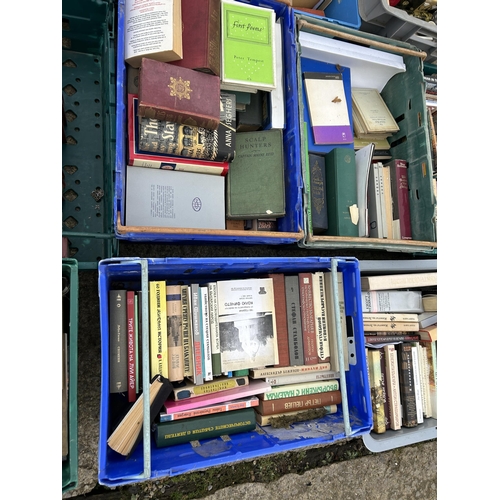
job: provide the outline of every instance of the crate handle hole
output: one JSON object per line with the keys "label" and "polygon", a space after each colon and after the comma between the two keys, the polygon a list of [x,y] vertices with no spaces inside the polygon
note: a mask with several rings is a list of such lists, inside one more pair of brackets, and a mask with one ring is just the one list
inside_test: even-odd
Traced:
{"label": "crate handle hole", "polygon": [[66,120],[68,123],[73,121],[73,120],[77,118],[77,115],[73,112],[70,110],[65,112]]}
{"label": "crate handle hole", "polygon": [[63,88],[63,91],[69,96],[71,96],[77,93],[77,89],[73,86],[70,83]]}
{"label": "crate handle hole", "polygon": [[78,143],[74,137],[70,136],[69,135],[66,139],[66,143],[69,145],[76,145]]}
{"label": "crate handle hole", "polygon": [[102,199],[104,195],[104,191],[102,188],[98,187],[97,187],[93,190],[92,195],[93,199],[97,202],[98,202]]}
{"label": "crate handle hole", "polygon": [[72,175],[78,170],[77,166],[73,165],[64,165],[63,168],[64,172],[70,175]]}
{"label": "crate handle hole", "polygon": [[70,229],[72,229],[78,225],[78,221],[73,217],[71,216],[64,220],[64,225]]}
{"label": "crate handle hole", "polygon": [[74,201],[78,196],[78,194],[72,189],[68,189],[64,194],[65,201],[66,200],[70,202]]}
{"label": "crate handle hole", "polygon": [[63,62],[63,66],[69,67],[73,67],[76,68],[77,66],[76,64],[73,60],[69,59],[68,59]]}

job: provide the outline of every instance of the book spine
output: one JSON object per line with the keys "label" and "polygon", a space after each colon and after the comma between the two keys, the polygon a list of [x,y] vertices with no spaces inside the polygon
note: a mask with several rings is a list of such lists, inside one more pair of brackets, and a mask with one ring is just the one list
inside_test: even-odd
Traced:
{"label": "book spine", "polygon": [[378,434],[386,432],[383,395],[381,378],[381,374],[380,351],[377,349],[368,349],[368,362],[370,385],[371,400],[373,415],[373,424],[372,431]]}
{"label": "book spine", "polygon": [[344,370],[347,371],[349,370],[349,356],[347,336],[347,321],[345,307],[345,297],[343,279],[343,275],[342,271],[337,271],[338,291],[338,295],[340,315],[341,324],[342,332],[343,352],[344,356]]}
{"label": "book spine", "polygon": [[200,327],[200,315],[199,292],[199,284],[191,284],[191,305],[193,348],[193,382],[197,385],[203,384],[203,373],[202,350],[202,343]]}
{"label": "book spine", "polygon": [[200,296],[200,328],[202,336],[203,346],[203,362],[204,380],[209,381],[213,380],[212,361],[212,355],[211,342],[209,302],[207,286],[199,286]]}
{"label": "book spine", "polygon": [[325,372],[317,372],[307,373],[296,375],[286,375],[278,377],[266,377],[264,380],[272,386],[276,386],[292,384],[296,384],[302,382],[311,382],[325,380],[330,380],[335,379],[340,377],[339,371],[330,370]]}
{"label": "book spine", "polygon": [[341,403],[341,394],[339,390],[311,395],[300,396],[267,401],[260,400],[256,410],[262,415],[266,415],[280,413],[285,413],[293,411],[312,409]]}
{"label": "book spine", "polygon": [[185,384],[180,387],[174,388],[173,392],[174,400],[177,401],[193,398],[231,389],[239,387],[248,386],[249,384],[249,380],[247,376],[235,377],[228,378],[224,377],[223,379],[213,380],[200,385],[189,385]]}
{"label": "book spine", "polygon": [[218,307],[218,303],[217,286],[216,282],[211,282],[208,285],[209,311],[211,346],[212,366],[213,376],[220,376],[222,373],[221,365],[220,342]]}
{"label": "book spine", "polygon": [[133,403],[136,399],[136,348],[135,339],[136,329],[135,322],[136,324],[135,303],[135,292],[130,290],[126,292],[127,314],[127,383],[128,401]]}
{"label": "book spine", "polygon": [[195,114],[191,112],[186,112],[179,110],[173,111],[167,108],[161,107],[159,104],[154,106],[139,102],[138,109],[139,116],[152,120],[156,120],[171,124],[178,124],[193,123],[194,119],[196,122],[196,126],[191,128],[203,129],[205,130],[214,131],[219,125],[220,121],[207,116],[203,116],[199,113]]}
{"label": "book spine", "polygon": [[361,291],[368,291],[387,290],[404,288],[437,286],[437,271],[432,272],[399,274],[376,276],[365,276],[361,278]]}
{"label": "book spine", "polygon": [[418,322],[419,318],[418,314],[414,313],[363,313],[363,322]]}
{"label": "book spine", "polygon": [[380,356],[381,377],[382,395],[384,410],[384,423],[386,430],[390,428],[389,415],[389,406],[387,381],[386,372],[386,367],[387,361],[385,352],[383,348],[378,349]]}
{"label": "book spine", "polygon": [[372,344],[380,343],[397,342],[406,342],[419,341],[420,339],[419,335],[365,335],[364,337],[365,343]]}
{"label": "book spine", "polygon": [[[262,426],[272,425],[273,419],[275,421],[281,417],[285,417],[289,418],[294,416],[303,414],[305,410],[301,410],[297,411],[287,412],[267,415],[261,415],[256,412],[256,420],[259,425]],[[325,415],[337,413],[338,408],[337,405],[330,405],[322,407],[326,411]]]}
{"label": "book spine", "polygon": [[189,162],[182,162],[178,159],[174,157],[156,157],[156,160],[153,155],[142,158],[134,156],[129,163],[131,166],[135,166],[147,168],[153,168],[179,171],[224,176],[227,174],[229,163],[220,164],[214,163],[212,165],[195,161]]}
{"label": "book spine", "polygon": [[[378,177],[379,193],[380,213],[381,217],[380,221],[382,230],[382,238],[389,238],[388,219],[389,215],[387,213],[385,181],[383,173],[383,165],[381,162],[377,162],[377,173]],[[391,221],[391,230],[392,228],[392,219]]]}
{"label": "book spine", "polygon": [[137,291],[135,295],[135,341],[134,339],[135,347],[135,365],[136,373],[135,377],[136,383],[136,396],[142,391],[142,358],[141,354],[142,350],[142,291]]}
{"label": "book spine", "polygon": [[297,383],[274,387],[269,391],[258,396],[262,400],[267,401],[285,398],[315,394],[340,390],[339,380],[327,380],[325,381],[320,381],[309,383]]}
{"label": "book spine", "polygon": [[393,196],[391,186],[391,178],[390,167],[382,164],[381,171],[382,177],[383,190],[385,209],[385,220],[387,232],[387,239],[394,239],[393,228]]}
{"label": "book spine", "polygon": [[182,340],[182,314],[181,285],[166,285],[167,324],[168,354],[169,355],[168,372],[168,377],[171,382],[183,380],[184,376],[183,351]]}
{"label": "book spine", "polygon": [[126,290],[109,290],[109,321],[110,343],[110,393],[117,393],[127,392],[127,369],[128,365],[127,356],[127,319],[126,296]]}
{"label": "book spine", "polygon": [[430,403],[429,384],[428,371],[429,367],[427,361],[424,349],[421,344],[415,342],[415,346],[417,347],[419,356],[420,380],[422,388],[423,415],[424,418],[428,418],[431,414]]}
{"label": "book spine", "polygon": [[321,363],[314,365],[297,365],[286,367],[272,368],[250,369],[250,377],[255,379],[288,375],[299,375],[305,373],[314,373],[330,371],[331,370],[331,366],[329,362],[325,363]]}
{"label": "book spine", "polygon": [[181,285],[181,297],[182,319],[182,343],[183,355],[184,377],[193,377],[193,356],[192,333],[191,305],[190,307],[191,298],[190,285]]}
{"label": "book spine", "polygon": [[422,387],[420,375],[420,364],[418,351],[418,347],[414,344],[412,344],[411,353],[412,351],[412,363],[414,370],[415,392],[416,408],[417,420],[417,424],[423,423],[423,406]]}
{"label": "book spine", "polygon": [[310,209],[311,213],[312,225],[313,234],[320,234],[325,232],[328,228],[328,206],[326,190],[325,175],[325,160],[324,156],[309,153],[309,190],[311,198],[311,205]]}
{"label": "book spine", "polygon": [[383,238],[381,206],[380,200],[379,169],[377,163],[371,163],[370,168],[368,187],[368,206],[369,228],[369,236],[373,238]]}
{"label": "book spine", "polygon": [[363,320],[363,327],[365,332],[384,331],[392,332],[393,331],[409,331],[416,332],[419,330],[419,326],[417,322],[390,322],[368,321]]}
{"label": "book spine", "polygon": [[407,162],[404,160],[396,159],[390,162],[391,176],[391,185],[394,201],[393,205],[394,209],[393,218],[399,221],[400,233],[400,239],[412,239],[411,228],[410,206],[409,195],[409,187],[407,169]]}
{"label": "book spine", "polygon": [[396,348],[398,355],[399,378],[400,386],[402,413],[402,426],[407,427],[413,427],[417,426],[417,415],[415,391],[414,369],[413,369],[411,345],[406,343],[397,344]]}
{"label": "book spine", "polygon": [[162,375],[163,377],[168,378],[168,350],[167,327],[166,285],[166,281],[152,281],[150,285],[149,295],[150,301],[150,366],[151,378],[158,374]]}
{"label": "book spine", "polygon": [[385,353],[386,365],[387,397],[389,405],[389,411],[388,415],[389,419],[389,425],[390,429],[395,430],[401,429],[401,405],[399,379],[399,373],[397,356],[397,352],[394,345],[388,345],[383,348]]}
{"label": "book spine", "polygon": [[247,408],[245,409],[211,415],[207,415],[170,422],[157,423],[154,428],[154,436],[157,447],[163,447],[170,446],[195,440],[198,440],[254,430],[256,426],[255,413],[253,408]]}
{"label": "book spine", "polygon": [[304,351],[304,363],[307,365],[313,365],[318,364],[319,360],[317,353],[316,333],[314,312],[313,297],[312,273],[299,273],[299,284],[300,306],[302,326],[302,332]]}
{"label": "book spine", "polygon": [[326,311],[325,286],[324,279],[324,272],[320,271],[312,273],[313,295],[313,302],[315,321],[316,340],[318,361],[323,362],[330,360],[330,349],[328,333],[328,323]]}
{"label": "book spine", "polygon": [[375,291],[371,292],[365,291],[361,291],[362,305],[362,312],[408,312],[419,313],[423,312],[422,295],[421,291],[401,291],[393,290],[391,291]]}
{"label": "book spine", "polygon": [[288,337],[287,313],[286,306],[285,283],[285,278],[284,274],[276,273],[268,276],[273,279],[274,305],[275,307],[276,327],[276,331],[278,348],[279,363],[274,366],[290,366],[290,361]]}
{"label": "book spine", "polygon": [[288,340],[289,344],[290,366],[300,366],[304,364],[304,357],[300,307],[299,284],[298,276],[294,275],[285,276],[285,290],[287,317]]}

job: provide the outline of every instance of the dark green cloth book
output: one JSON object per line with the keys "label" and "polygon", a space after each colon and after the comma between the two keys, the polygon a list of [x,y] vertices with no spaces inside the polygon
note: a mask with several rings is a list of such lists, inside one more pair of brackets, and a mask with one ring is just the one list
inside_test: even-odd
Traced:
{"label": "dark green cloth book", "polygon": [[335,148],[325,156],[327,212],[328,216],[328,229],[325,234],[332,236],[341,236],[358,237],[359,233],[357,223],[355,216],[357,212],[357,194],[356,171],[355,152],[353,148]]}
{"label": "dark green cloth book", "polygon": [[235,157],[231,164],[227,175],[226,190],[226,215],[228,219],[248,219],[281,217],[285,215],[285,186],[283,144],[283,133],[281,129],[273,129],[265,131],[240,132],[236,133],[236,144]]}
{"label": "dark green cloth book", "polygon": [[176,421],[161,422],[153,424],[153,433],[157,447],[162,447],[171,446],[196,440],[219,437],[223,435],[226,435],[254,430],[256,427],[255,413],[253,408],[246,408],[244,409],[183,419]]}
{"label": "dark green cloth book", "polygon": [[309,153],[309,165],[310,187],[311,211],[313,234],[320,234],[325,232],[328,228],[327,203],[326,197],[325,174],[325,157],[320,155]]}

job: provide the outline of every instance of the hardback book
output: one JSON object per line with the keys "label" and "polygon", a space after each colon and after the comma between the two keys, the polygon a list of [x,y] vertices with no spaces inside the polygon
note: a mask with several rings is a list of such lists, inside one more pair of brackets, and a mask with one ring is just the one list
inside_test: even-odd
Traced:
{"label": "hardback book", "polygon": [[267,382],[273,387],[282,385],[295,384],[319,381],[336,379],[340,378],[340,372],[338,371],[329,370],[324,372],[318,372],[304,373],[292,375],[287,375],[270,377],[266,377],[265,380]]}
{"label": "hardback book", "polygon": [[308,106],[310,122],[313,135],[314,143],[319,145],[352,144],[354,139],[349,115],[344,85],[341,73],[305,72],[303,76],[305,92]]}
{"label": "hardback book", "polygon": [[[178,60],[183,57],[182,26],[182,11],[181,0],[158,0],[148,6],[148,11],[144,12],[144,3],[140,0],[131,0],[126,2],[125,9],[125,43],[124,56],[125,62],[135,68],[140,66],[144,57],[164,62]],[[155,20],[154,29],[151,29],[152,18]]]}
{"label": "hardback book", "polygon": [[429,312],[424,312],[417,315],[420,329],[424,329],[429,326],[433,325],[437,323],[437,312],[431,311],[427,311]]}
{"label": "hardback book", "polygon": [[429,396],[431,417],[437,419],[437,342],[432,342],[428,343],[423,343],[422,346],[424,350],[427,359],[428,371],[427,371],[429,390]]}
{"label": "hardback book", "polygon": [[365,321],[363,318],[363,327],[365,332],[376,332],[380,331],[395,332],[418,332],[419,326],[417,322],[395,321]]}
{"label": "hardback book", "polygon": [[299,287],[299,280],[298,275],[285,275],[285,288],[287,319],[288,335],[290,362],[290,366],[300,366],[304,365],[304,356],[301,319]]}
{"label": "hardback book", "polygon": [[380,190],[380,168],[378,162],[373,162],[370,168],[368,182],[367,207],[368,205],[368,218],[369,236],[372,238],[384,238],[383,223],[382,206]]}
{"label": "hardback book", "polygon": [[[229,161],[222,161],[208,160],[197,158],[193,158],[178,156],[157,152],[152,153],[139,150],[140,135],[140,122],[143,120],[150,121],[137,115],[138,99],[137,95],[129,94],[128,97],[128,165],[159,169],[191,172],[225,176],[229,168]],[[221,124],[217,130],[219,130],[225,124]]]}
{"label": "hardback book", "polygon": [[363,314],[363,321],[374,322],[380,321],[381,322],[414,322],[418,323],[420,314],[414,313],[391,313],[393,312],[385,313],[371,313],[367,312]]}
{"label": "hardback book", "polygon": [[150,316],[150,366],[151,378],[158,374],[168,379],[169,373],[168,344],[168,338],[166,294],[166,282],[162,280],[157,281],[149,281],[149,288]]}
{"label": "hardback book", "polygon": [[407,161],[402,159],[392,159],[387,165],[390,169],[393,215],[394,239],[412,239],[411,228],[410,206],[408,176],[408,170]]}
{"label": "hardback book", "polygon": [[128,165],[126,171],[125,192],[125,225],[130,226],[167,227],[202,229],[225,229],[224,177],[197,173],[135,167]]}
{"label": "hardback book", "polygon": [[218,437],[225,435],[250,431],[256,428],[255,412],[253,408],[247,408],[239,410],[215,414],[205,415],[176,421],[155,423],[153,426],[153,434],[158,448],[171,446],[192,441]]}
{"label": "hardback book", "polygon": [[287,313],[286,306],[285,277],[284,273],[271,273],[266,276],[273,280],[273,286],[274,302],[276,318],[276,331],[279,362],[274,366],[290,366],[290,361],[288,335]]}
{"label": "hardback book", "polygon": [[220,81],[218,76],[177,66],[167,63],[144,58],[141,64],[139,75],[138,115],[143,117],[150,118],[213,130],[218,127],[220,120]]}
{"label": "hardback book", "polygon": [[220,348],[220,333],[219,329],[218,306],[217,283],[214,281],[207,284],[208,291],[209,311],[211,356],[213,377],[217,377],[222,374]]}
{"label": "hardback book", "polygon": [[154,153],[223,162],[230,162],[234,159],[235,153],[236,123],[236,103],[234,94],[220,92],[220,122],[215,130],[151,118],[139,117],[139,150],[143,152]]}
{"label": "hardback book", "polygon": [[260,400],[258,406],[254,409],[261,415],[267,415],[279,413],[285,413],[293,411],[318,408],[324,406],[335,405],[341,403],[341,394],[340,390],[336,390],[309,395],[296,396],[266,401]]}
{"label": "hardback book", "polygon": [[361,138],[354,136],[354,149],[358,150],[372,143],[374,144],[374,151],[390,151],[390,146],[389,142],[387,138],[381,138],[375,135],[366,134],[363,138]]}
{"label": "hardback book", "polygon": [[192,351],[193,359],[193,374],[190,379],[194,384],[199,385],[204,384],[203,375],[202,344],[202,340],[200,326],[200,311],[199,288],[199,283],[194,283],[190,285],[191,287],[191,307],[192,329],[192,343],[193,347]]}
{"label": "hardback book", "polygon": [[437,294],[425,294],[422,298],[423,311],[426,312],[437,312]]}
{"label": "hardback book", "polygon": [[394,239],[393,226],[393,210],[392,206],[393,202],[393,197],[391,187],[391,176],[389,167],[380,162],[379,161],[380,187],[381,201],[384,218],[384,237],[390,239]]}
{"label": "hardback book", "polygon": [[204,72],[219,76],[220,70],[220,0],[182,0],[182,46],[183,52],[182,59],[172,62],[172,64],[195,70]]}
{"label": "hardback book", "polygon": [[137,392],[136,381],[136,350],[138,347],[136,344],[136,305],[135,292],[132,290],[127,290],[126,295],[127,323],[127,385],[128,401],[133,403],[136,399]]}
{"label": "hardback book", "polygon": [[381,375],[382,395],[383,402],[384,408],[384,422],[386,430],[390,428],[389,417],[389,404],[387,395],[387,391],[386,366],[386,359],[385,352],[382,347],[378,349],[380,356]]}
{"label": "hardback book", "polygon": [[424,350],[422,346],[419,342],[415,342],[411,344],[416,349],[417,353],[419,369],[419,377],[421,389],[422,409],[422,417],[427,418],[431,416],[430,399],[429,383],[428,374],[428,364],[426,356]]}
{"label": "hardback book", "polygon": [[373,416],[373,424],[372,431],[378,434],[386,432],[385,415],[384,410],[383,391],[381,377],[381,372],[380,353],[379,349],[368,349],[368,363],[370,386],[371,401]]}
{"label": "hardback book", "polygon": [[399,373],[397,356],[397,352],[395,346],[390,344],[383,347],[386,361],[385,368],[387,395],[389,411],[388,415],[389,425],[390,429],[395,430],[401,429],[401,405],[399,381]]}
{"label": "hardback book", "polygon": [[213,414],[237,410],[258,406],[259,398],[255,396],[250,396],[245,398],[235,399],[230,401],[224,402],[184,411],[180,411],[168,414],[168,413],[162,411],[159,415],[159,421],[164,422]]}
{"label": "hardback book", "polygon": [[110,393],[126,393],[128,390],[128,374],[127,337],[127,323],[126,290],[109,290],[109,321],[110,343],[110,357],[109,361],[110,381]]}
{"label": "hardback book", "polygon": [[211,340],[210,321],[209,310],[210,310],[208,294],[208,289],[206,285],[199,286],[200,304],[200,331],[202,339],[203,374],[203,378],[205,382],[213,381],[212,360]]}
{"label": "hardback book", "polygon": [[412,347],[410,343],[401,343],[396,345],[396,350],[398,354],[399,379],[400,385],[401,402],[402,412],[402,427],[415,427],[418,425],[417,420],[417,414],[415,388],[415,381],[412,352]]}
{"label": "hardback book", "polygon": [[[257,424],[262,427],[272,425],[276,422],[279,427],[282,427],[281,421],[285,418],[287,419],[295,417],[294,422],[299,422],[305,420],[310,420],[311,418],[307,410],[298,410],[298,411],[275,413],[277,414],[261,415],[257,412],[255,412]],[[321,407],[325,410],[324,415],[332,414],[337,413],[338,409],[337,405],[328,405],[330,406]]]}
{"label": "hardback book", "polygon": [[181,285],[177,284],[166,284],[167,327],[168,351],[169,360],[168,367],[168,377],[171,382],[180,381],[184,379],[184,366],[183,357],[182,334],[182,312],[181,289]]}
{"label": "hardback book", "polygon": [[270,118],[268,126],[265,128],[280,128],[284,129],[286,124],[286,111],[285,86],[283,66],[284,66],[283,60],[284,56],[283,49],[283,22],[281,17],[275,21],[275,32],[276,74],[276,88],[267,93],[269,97],[269,112]]}
{"label": "hardback book", "polygon": [[221,368],[223,372],[260,367],[278,364],[279,359],[276,330],[276,319],[273,284],[272,278],[249,278],[247,279],[221,280],[217,282],[221,362]]}
{"label": "hardback book", "polygon": [[371,170],[371,166],[374,148],[374,144],[370,142],[370,144],[360,149],[355,152],[356,177],[357,199],[359,215],[358,226],[358,237],[369,237],[368,206],[368,193],[369,177]]}
{"label": "hardback book", "polygon": [[181,287],[181,300],[182,322],[182,343],[183,355],[184,377],[193,377],[193,345],[192,328],[191,305],[191,295],[190,286],[184,283]]}
{"label": "hardback book", "polygon": [[270,367],[250,369],[250,373],[249,376],[254,379],[258,379],[272,377],[279,377],[287,375],[299,375],[307,373],[314,373],[327,372],[331,370],[331,365],[328,361],[324,363],[319,363],[315,365],[298,365],[286,367]]}
{"label": "hardback book", "polygon": [[[143,393],[142,392],[133,405],[119,421],[118,425],[114,428],[107,441],[108,446],[119,454],[128,457],[136,447],[142,438],[143,428],[144,414]],[[168,379],[156,374],[151,381],[149,386],[150,412],[150,426],[159,413],[162,407],[164,402],[169,396],[172,390],[172,385]]]}
{"label": "hardback book", "polygon": [[386,290],[407,288],[411,288],[433,286],[437,286],[437,271],[432,272],[425,272],[378,275],[361,277],[361,291],[367,291]]}
{"label": "hardback book", "polygon": [[326,307],[325,277],[323,271],[317,271],[312,273],[313,295],[313,304],[315,320],[317,353],[319,362],[330,361],[329,325]]}
{"label": "hardback book", "polygon": [[310,188],[312,229],[314,234],[322,234],[326,232],[328,228],[328,204],[326,187],[325,170],[325,156],[309,153],[308,156],[309,166]]}
{"label": "hardback book", "polygon": [[248,132],[260,130],[264,128],[264,91],[259,91],[250,94],[250,102],[245,107],[245,111],[237,111],[236,116],[236,132]]}
{"label": "hardback book", "polygon": [[181,382],[175,383],[172,393],[172,399],[178,401],[190,398],[194,398],[247,385],[249,384],[249,380],[247,376],[239,377],[230,377],[222,376],[211,381],[205,382],[201,385],[197,385],[188,380],[184,380]]}
{"label": "hardback book", "polygon": [[226,217],[232,219],[274,218],[284,216],[286,212],[284,187],[285,183],[283,146],[283,132],[280,128],[266,131],[242,132],[236,134],[236,147],[235,158],[231,163],[231,167],[227,175],[226,190]]}
{"label": "hardback book", "polygon": [[207,406],[250,396],[255,396],[271,389],[271,385],[262,380],[250,380],[248,385],[238,386],[232,389],[223,390],[193,398],[189,398],[177,401],[170,399],[165,399],[162,411],[168,414],[171,414],[180,411],[186,411]]}
{"label": "hardback book", "polygon": [[326,168],[326,174],[325,178],[326,184],[327,210],[328,226],[327,235],[357,237],[359,234],[358,224],[359,220],[359,209],[357,200],[356,167],[355,150],[348,148],[335,148],[325,156]]}
{"label": "hardback book", "polygon": [[398,312],[419,313],[423,312],[422,297],[422,292],[415,290],[380,290],[376,291],[361,291],[362,307],[362,312]]}
{"label": "hardback book", "polygon": [[245,230],[258,231],[278,231],[278,224],[276,218],[271,218],[269,219],[254,219],[246,220],[244,226]]}
{"label": "hardback book", "polygon": [[406,342],[419,341],[421,337],[417,334],[398,334],[390,335],[364,334],[365,345],[372,345],[392,343]]}
{"label": "hardback book", "polygon": [[438,340],[437,329],[437,323],[436,323],[424,328],[419,328],[418,333],[420,337],[420,340],[424,342],[434,342]]}
{"label": "hardback book", "polygon": [[337,379],[331,380],[322,380],[310,382],[299,382],[278,386],[274,386],[270,391],[261,394],[257,397],[262,400],[267,401],[298,396],[317,394],[319,393],[340,390],[340,385]]}
{"label": "hardback book", "polygon": [[316,327],[315,323],[313,290],[312,277],[312,272],[299,273],[299,287],[300,305],[302,328],[302,333],[304,353],[304,365],[317,365],[320,361],[317,352]]}
{"label": "hardback book", "polygon": [[221,71],[220,80],[221,88],[229,90],[254,91],[258,89],[268,91],[275,89],[277,84],[276,66],[275,27],[276,15],[274,9],[248,4],[244,4],[230,0],[221,0]]}
{"label": "hardback book", "polygon": [[138,290],[136,293],[136,317],[137,321],[135,322],[136,332],[135,342],[136,348],[135,352],[136,360],[136,393],[139,394],[143,390],[142,381],[142,366],[143,362],[142,347],[142,325],[143,321],[142,300],[142,290]]}
{"label": "hardback book", "polygon": [[390,135],[400,130],[399,127],[386,104],[379,91],[374,88],[352,88],[353,114],[355,111],[359,118],[363,127],[360,133],[355,134],[362,137],[361,134],[386,133]]}
{"label": "hardback book", "polygon": [[418,347],[412,342],[411,352],[412,356],[412,362],[414,374],[415,398],[416,404],[416,408],[417,424],[421,424],[424,420],[423,413],[423,405],[422,386],[420,374],[420,363],[418,351]]}

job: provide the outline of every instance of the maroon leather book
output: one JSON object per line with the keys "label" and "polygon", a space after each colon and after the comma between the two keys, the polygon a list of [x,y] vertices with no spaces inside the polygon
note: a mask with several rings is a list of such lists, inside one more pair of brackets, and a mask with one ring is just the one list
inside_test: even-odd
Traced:
{"label": "maroon leather book", "polygon": [[273,366],[279,367],[290,366],[287,317],[286,306],[285,283],[284,273],[270,273],[267,276],[273,279],[273,284],[276,322],[279,362],[279,363]]}
{"label": "maroon leather book", "polygon": [[183,52],[183,56],[181,60],[171,62],[171,64],[220,76],[220,26],[221,28],[220,0],[182,0],[182,18],[183,30],[182,34]]}
{"label": "maroon leather book", "polygon": [[390,165],[391,185],[391,191],[393,195],[393,220],[399,219],[400,233],[400,238],[408,240],[412,239],[410,211],[409,191],[407,165],[406,160],[398,159],[393,159],[388,164]]}
{"label": "maroon leather book", "polygon": [[220,78],[217,76],[155,60],[144,58],[139,73],[139,92],[138,115],[143,117],[205,128],[213,131],[218,127],[220,120]]}

